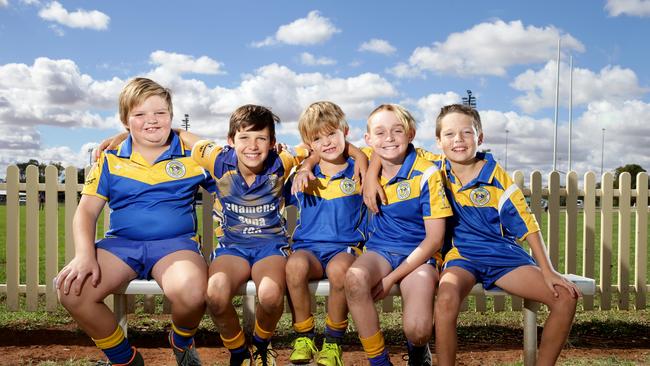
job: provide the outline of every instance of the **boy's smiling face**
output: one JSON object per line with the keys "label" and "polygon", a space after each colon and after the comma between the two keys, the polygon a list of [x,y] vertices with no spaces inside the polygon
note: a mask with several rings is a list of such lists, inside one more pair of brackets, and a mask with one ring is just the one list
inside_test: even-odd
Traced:
{"label": "boy's smiling face", "polygon": [[365,139],[368,146],[372,147],[374,152],[384,160],[388,161],[395,164],[401,164],[405,158],[409,143],[414,139],[415,131],[411,130],[407,131],[402,121],[396,115],[394,111],[384,110],[373,115],[368,122],[369,130],[365,135]]}
{"label": "boy's smiling face", "polygon": [[458,163],[462,163],[469,162],[475,158],[478,146],[482,144],[483,134],[477,132],[472,116],[460,113],[450,113],[442,118],[441,122],[440,134],[437,138],[437,145],[451,162]]}
{"label": "boy's smiling face", "polygon": [[171,116],[167,102],[159,96],[155,95],[147,98],[140,104],[133,107],[128,116],[128,122],[126,126],[130,133],[135,144],[144,147],[158,147],[163,146],[167,143],[171,130]]}
{"label": "boy's smiling face", "polygon": [[265,161],[274,142],[271,139],[268,127],[258,131],[251,131],[252,126],[247,129],[236,132],[234,138],[228,138],[228,144],[234,147],[237,156],[239,169],[243,173],[247,171],[257,174],[262,171]]}
{"label": "boy's smiling face", "polygon": [[323,129],[317,134],[309,144],[312,150],[317,151],[321,159],[330,162],[338,162],[343,156],[346,144],[345,138],[346,134],[340,129]]}

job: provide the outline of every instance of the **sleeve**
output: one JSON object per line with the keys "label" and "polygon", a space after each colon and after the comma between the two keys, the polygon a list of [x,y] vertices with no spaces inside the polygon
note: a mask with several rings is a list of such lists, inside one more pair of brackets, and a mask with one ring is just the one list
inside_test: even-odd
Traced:
{"label": "sleeve", "polygon": [[453,215],[452,209],[445,192],[442,179],[442,175],[439,169],[435,165],[428,168],[424,172],[421,179],[420,200],[420,204],[423,214],[423,219],[432,219],[448,217]]}
{"label": "sleeve", "polygon": [[85,179],[83,188],[81,194],[84,195],[90,195],[98,197],[106,201],[110,201],[109,181],[110,173],[107,167],[108,156],[102,151],[98,160],[94,163]]}
{"label": "sleeve", "polygon": [[365,146],[367,147],[363,147],[359,149],[366,155],[368,159],[370,159],[373,152],[373,149],[371,147]]}
{"label": "sleeve", "polygon": [[289,179],[289,176],[294,168],[300,165],[304,159],[306,159],[309,155],[309,150],[301,147],[295,147],[288,151],[284,150],[279,154],[279,158],[281,159],[284,170],[284,177],[283,177],[285,181]]}
{"label": "sleeve", "polygon": [[209,172],[214,178],[215,175],[215,165],[217,157],[222,150],[222,147],[211,141],[207,140],[200,140],[193,146],[191,155],[193,160],[203,168]]}
{"label": "sleeve", "polygon": [[216,192],[216,183],[213,177],[204,169],[204,173],[205,175],[203,180],[200,185],[211,194],[214,195]]}
{"label": "sleeve", "polygon": [[524,240],[530,234],[540,230],[539,225],[534,216],[531,212],[526,202],[524,194],[515,183],[508,179],[505,183],[507,184],[504,191],[499,198],[498,207],[498,212],[502,227],[510,234],[514,236],[519,240]]}
{"label": "sleeve", "polygon": [[416,152],[417,156],[424,158],[424,159],[435,163],[439,166],[443,158],[443,155],[430,152],[422,148],[416,148]]}

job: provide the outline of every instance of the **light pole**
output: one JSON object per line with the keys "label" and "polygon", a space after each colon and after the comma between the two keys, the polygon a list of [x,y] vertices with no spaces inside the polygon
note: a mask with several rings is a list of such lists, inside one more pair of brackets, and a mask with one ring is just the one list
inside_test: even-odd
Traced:
{"label": "light pole", "polygon": [[93,154],[94,148],[90,147],[87,151],[89,155],[89,165],[92,166],[93,162]]}
{"label": "light pole", "polygon": [[554,127],[553,140],[553,171],[557,170],[557,147],[558,121],[559,99],[559,94],[560,72],[560,52],[561,48],[560,37],[558,40],[557,63],[556,76],[555,99]]}
{"label": "light pole", "polygon": [[508,135],[509,131],[507,128],[505,131],[506,135],[505,142],[505,170],[508,171]]}
{"label": "light pole", "polygon": [[602,180],[603,171],[604,157],[604,152],[605,134],[605,128],[602,128],[602,134],[601,153],[601,159],[600,174]]}

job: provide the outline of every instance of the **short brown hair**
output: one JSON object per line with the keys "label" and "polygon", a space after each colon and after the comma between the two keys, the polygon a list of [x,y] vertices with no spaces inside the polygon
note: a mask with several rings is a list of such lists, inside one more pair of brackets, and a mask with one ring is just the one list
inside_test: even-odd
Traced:
{"label": "short brown hair", "polygon": [[402,123],[406,133],[408,133],[412,130],[414,133],[416,130],[416,122],[414,118],[408,110],[401,106],[397,104],[382,104],[373,110],[370,114],[368,118],[367,127],[367,132],[370,132],[370,119],[376,114],[382,111],[392,111],[401,122]]}
{"label": "short brown hair", "polygon": [[477,110],[473,108],[466,105],[460,104],[453,104],[442,107],[438,116],[436,120],[436,137],[440,138],[441,126],[441,122],[444,117],[449,114],[454,113],[458,113],[466,115],[472,117],[473,121],[473,125],[479,135],[483,132],[482,127],[480,116]]}
{"label": "short brown hair", "polygon": [[121,122],[126,126],[128,125],[128,118],[131,111],[134,107],[142,103],[148,98],[152,96],[158,96],[165,100],[171,117],[173,117],[173,109],[171,91],[152,80],[147,78],[142,78],[138,77],[130,80],[123,88],[119,96],[119,113]]}
{"label": "short brown hair", "polygon": [[243,130],[248,130],[249,128],[253,131],[260,131],[268,127],[270,136],[271,142],[275,144],[275,124],[280,122],[280,118],[265,107],[257,105],[248,104],[237,108],[233,113],[230,118],[228,138],[234,139],[236,133]]}
{"label": "short brown hair", "polygon": [[330,132],[334,130],[339,129],[345,133],[349,127],[344,113],[339,106],[334,103],[327,101],[319,101],[312,104],[305,109],[299,118],[298,126],[302,140],[306,143],[311,143],[321,131]]}

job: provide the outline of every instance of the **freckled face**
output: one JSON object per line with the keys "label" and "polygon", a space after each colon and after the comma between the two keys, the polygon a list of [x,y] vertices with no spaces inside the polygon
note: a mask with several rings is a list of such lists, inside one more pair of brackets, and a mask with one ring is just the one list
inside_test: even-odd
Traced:
{"label": "freckled face", "polygon": [[478,133],[474,126],[472,117],[461,113],[450,113],[441,120],[441,128],[440,135],[437,139],[437,145],[444,153],[449,160],[460,163],[469,161],[475,158],[478,147],[482,142],[483,135]]}
{"label": "freckled face", "polygon": [[380,111],[372,116],[368,122],[369,130],[365,135],[366,143],[373,148],[374,153],[378,154],[382,159],[397,164],[401,164],[405,158],[409,143],[414,139],[415,131],[411,130],[407,132],[403,124],[392,111]]}

